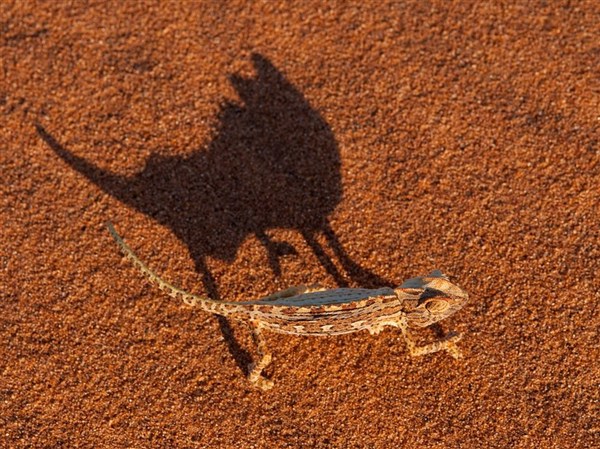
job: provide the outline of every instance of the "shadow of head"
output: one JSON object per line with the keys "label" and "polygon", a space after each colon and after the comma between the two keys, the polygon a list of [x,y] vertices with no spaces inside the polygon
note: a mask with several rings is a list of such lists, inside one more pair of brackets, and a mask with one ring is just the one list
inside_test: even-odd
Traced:
{"label": "shadow of head", "polygon": [[344,267],[356,273],[361,269],[346,256],[328,222],[328,216],[342,199],[339,150],[332,131],[320,114],[312,108],[305,98],[266,57],[255,54],[251,56],[256,76],[246,78],[233,74],[229,78],[239,97],[239,102],[227,101],[221,105],[215,137],[207,146],[186,156],[163,156],[155,153],[149,157],[144,168],[135,175],[127,177],[109,172],[68,151],[40,125],[36,125],[38,133],[60,157],[106,192],[171,229],[187,246],[210,291],[217,291],[205,265],[207,255],[230,262],[234,259],[240,245],[250,235],[255,235],[267,249],[270,266],[276,274],[280,274],[280,257],[294,252],[294,248],[286,242],[274,242],[266,232],[271,228],[288,228],[300,231],[326,268],[340,284],[346,283],[317,242],[315,235],[322,231]]}

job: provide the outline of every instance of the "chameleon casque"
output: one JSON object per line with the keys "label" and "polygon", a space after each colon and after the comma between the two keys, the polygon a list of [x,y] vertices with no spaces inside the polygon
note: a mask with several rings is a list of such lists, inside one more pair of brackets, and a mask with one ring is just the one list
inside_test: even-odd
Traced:
{"label": "chameleon casque", "polygon": [[258,359],[248,367],[248,381],[264,390],[269,390],[274,383],[262,375],[262,371],[271,361],[271,355],[267,349],[263,331],[269,331],[297,335],[323,336],[344,334],[365,330],[377,335],[385,326],[399,327],[411,355],[417,356],[445,350],[456,359],[461,356],[456,344],[461,335],[452,332],[434,342],[418,347],[409,333],[409,327],[426,327],[450,316],[463,307],[468,298],[468,293],[449,281],[441,271],[436,270],[426,276],[409,279],[397,288],[386,287],[377,289],[346,288],[326,289],[318,285],[292,287],[256,300],[231,302],[214,300],[189,293],[174,286],[162,279],[143,263],[117,233],[111,223],[107,223],[108,230],[123,252],[149,280],[170,296],[192,306],[196,306],[210,313],[221,315],[248,322],[251,326],[258,351]]}

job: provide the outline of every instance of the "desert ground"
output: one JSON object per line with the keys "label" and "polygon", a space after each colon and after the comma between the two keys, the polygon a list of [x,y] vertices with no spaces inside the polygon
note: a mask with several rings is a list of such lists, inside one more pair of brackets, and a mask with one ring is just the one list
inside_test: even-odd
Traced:
{"label": "desert ground", "polygon": [[[0,448],[589,448],[600,446],[600,6],[597,1],[398,2],[160,1],[54,2],[8,0],[0,6]],[[251,300],[294,285],[320,283],[330,288],[392,286],[439,268],[471,295],[468,303],[436,328],[416,331],[420,343],[435,340],[443,332],[461,332],[459,361],[444,352],[411,358],[398,329],[314,338],[268,333],[266,338],[274,360],[265,373],[275,386],[267,392],[252,387],[245,377],[257,353],[247,324],[188,307],[153,287],[121,253],[105,227],[108,220],[148,265],[169,281],[196,294],[229,301]]]}

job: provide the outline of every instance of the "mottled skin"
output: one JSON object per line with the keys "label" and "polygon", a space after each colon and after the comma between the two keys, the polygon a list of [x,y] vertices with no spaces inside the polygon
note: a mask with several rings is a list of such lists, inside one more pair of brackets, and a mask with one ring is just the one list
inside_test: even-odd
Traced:
{"label": "mottled skin", "polygon": [[211,313],[237,318],[250,323],[253,329],[253,337],[257,344],[259,355],[259,360],[250,367],[248,377],[251,382],[263,389],[272,388],[272,382],[261,375],[262,371],[271,361],[271,355],[267,350],[262,330],[298,335],[311,335],[318,336],[335,335],[367,330],[372,334],[378,334],[386,325],[400,328],[411,355],[416,356],[445,350],[455,358],[460,358],[460,353],[455,343],[460,339],[460,335],[451,333],[440,339],[424,346],[417,346],[409,334],[409,327],[425,327],[444,319],[463,307],[468,298],[467,293],[452,283],[438,270],[426,276],[409,279],[397,288],[363,289],[342,288],[336,289],[325,289],[318,285],[292,287],[269,296],[250,301],[230,302],[213,300],[188,293],[162,280],[142,262],[116,232],[109,222],[109,231],[124,253],[149,280],[170,296],[182,300],[190,306],[197,306]]}

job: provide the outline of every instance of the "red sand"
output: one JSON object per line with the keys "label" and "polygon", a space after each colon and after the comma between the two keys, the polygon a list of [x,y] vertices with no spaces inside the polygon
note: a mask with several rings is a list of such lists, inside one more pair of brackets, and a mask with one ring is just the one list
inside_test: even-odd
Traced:
{"label": "red sand", "polygon": [[[0,6],[0,222],[0,447],[231,448],[328,447],[527,448],[588,448],[600,445],[599,305],[600,301],[600,5],[596,2],[463,2],[450,10],[445,2],[408,2],[366,6],[323,6],[317,1],[291,6],[274,2],[202,2],[118,2],[106,3],[4,1]],[[233,300],[251,299],[290,285],[315,282],[375,287],[441,268],[472,295],[468,306],[441,325],[462,332],[463,360],[456,362],[444,353],[410,359],[397,330],[318,339],[268,335],[275,361],[267,371],[276,387],[267,393],[251,389],[241,368],[255,354],[245,325],[225,322],[167,299],[124,261],[102,224],[109,219],[143,258],[162,275],[188,289]],[[48,132],[37,134],[36,122]]]}

